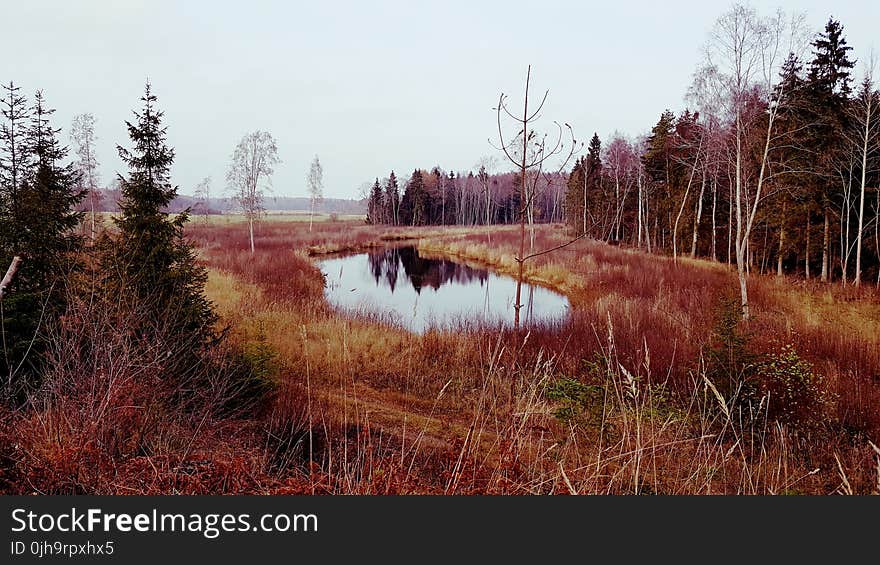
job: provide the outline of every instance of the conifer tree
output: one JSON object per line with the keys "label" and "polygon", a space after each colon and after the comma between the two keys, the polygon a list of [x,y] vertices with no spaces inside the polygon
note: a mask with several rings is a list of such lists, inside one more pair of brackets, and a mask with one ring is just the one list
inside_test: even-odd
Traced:
{"label": "conifer tree", "polygon": [[398,183],[394,171],[391,172],[385,186],[385,197],[384,201],[387,209],[386,214],[389,224],[394,225],[399,225],[399,215],[400,199]]}
{"label": "conifer tree", "polygon": [[[5,149],[8,156],[3,194],[4,210],[0,240],[0,263],[7,264],[13,255],[21,256],[22,263],[2,305],[3,355],[1,365],[8,385],[35,384],[40,369],[47,331],[64,311],[66,279],[76,266],[76,254],[82,242],[74,232],[81,215],[73,210],[85,195],[78,187],[79,175],[70,164],[61,163],[69,151],[58,143],[57,135],[61,130],[50,127],[50,117],[55,111],[46,106],[41,92],[37,91],[33,108],[26,114],[19,104],[25,100],[15,94],[15,88],[10,84],[4,132]],[[30,116],[26,131],[21,120],[24,115]]]}
{"label": "conifer tree", "polygon": [[377,177],[374,184],[372,187],[368,202],[367,223],[370,224],[377,225],[384,222],[383,216],[385,209],[383,194],[378,178]]}
{"label": "conifer tree", "polygon": [[425,225],[428,221],[428,213],[431,208],[430,198],[424,187],[424,178],[421,170],[415,169],[406,185],[404,193],[400,205],[400,223],[403,225],[410,225],[414,226]]}
{"label": "conifer tree", "polygon": [[810,146],[815,153],[814,193],[822,208],[823,222],[822,266],[821,277],[823,281],[830,278],[832,204],[836,195],[835,168],[844,144],[843,133],[846,128],[846,109],[851,89],[851,70],[856,63],[848,58],[851,49],[843,35],[843,26],[830,17],[823,33],[819,34],[813,42],[813,59],[811,63],[807,81],[811,103],[812,122]]}
{"label": "conifer tree", "polygon": [[179,338],[191,344],[194,352],[214,338],[213,328],[216,318],[204,293],[207,271],[197,263],[194,248],[184,237],[183,227],[188,220],[189,209],[173,218],[165,210],[177,194],[177,187],[170,183],[170,168],[174,159],[174,151],[166,143],[166,128],[162,124],[163,112],[156,109],[156,98],[148,82],[141,100],[143,105],[134,122],[126,122],[132,145],[131,150],[118,146],[119,155],[129,168],[128,178],[120,176],[121,192],[121,217],[114,221],[119,229],[108,254],[110,283],[135,301],[139,309],[149,309],[172,339]]}

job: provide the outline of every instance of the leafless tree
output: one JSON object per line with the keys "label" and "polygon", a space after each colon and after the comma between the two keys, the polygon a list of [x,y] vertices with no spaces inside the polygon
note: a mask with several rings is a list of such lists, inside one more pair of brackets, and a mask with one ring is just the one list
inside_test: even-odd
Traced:
{"label": "leafless tree", "polygon": [[207,223],[210,210],[210,202],[211,184],[212,180],[210,176],[203,178],[196,187],[194,193],[198,205],[201,209],[205,223]]}
{"label": "leafless tree", "polygon": [[476,177],[482,190],[485,201],[485,222],[487,229],[487,241],[491,242],[491,230],[490,226],[491,222],[492,202],[492,181],[491,177],[497,166],[497,159],[493,156],[484,156],[478,163],[478,171]]}
{"label": "leafless tree", "polygon": [[[747,283],[748,245],[759,207],[764,198],[770,173],[770,156],[774,141],[774,126],[780,110],[786,102],[788,93],[775,83],[781,58],[790,53],[799,51],[801,17],[788,20],[781,11],[769,18],[761,18],[752,7],[736,4],[717,20],[706,49],[706,75],[720,95],[733,128],[732,166],[734,179],[733,188],[733,211],[735,215],[734,243],[743,319],[750,319]],[[749,140],[761,136],[759,155],[755,174],[749,174],[747,170]],[[765,116],[755,110],[754,99],[755,95],[764,97]]]}
{"label": "leafless tree", "polygon": [[[529,183],[536,183],[545,165],[555,156],[562,156],[557,170],[562,170],[581,145],[576,142],[571,125],[554,122],[557,129],[555,137],[549,140],[547,134],[540,135],[533,128],[540,115],[549,94],[549,90],[545,92],[537,108],[530,113],[529,107],[530,65],[527,71],[523,104],[522,117],[515,116],[508,107],[506,94],[501,94],[496,108],[499,148],[510,162],[519,169],[519,208],[518,212],[520,228],[519,254],[515,257],[518,267],[514,309],[514,330],[518,332],[520,327],[521,291],[524,274],[524,264],[527,260],[556,250],[571,244],[584,236],[583,234],[561,245],[526,255],[525,247],[526,237],[526,218],[535,195],[534,186]],[[518,132],[510,140],[506,142],[502,121],[502,113],[517,124]],[[563,131],[568,131],[570,139],[567,143]]]}
{"label": "leafless tree", "polygon": [[310,209],[309,230],[311,233],[312,227],[312,223],[316,204],[322,201],[323,197],[323,169],[318,156],[316,154],[310,166],[307,178],[307,184],[310,200]]}
{"label": "leafless tree", "polygon": [[850,112],[854,126],[853,131],[846,136],[848,140],[853,147],[860,163],[860,187],[858,211],[857,210],[858,224],[856,239],[856,262],[854,283],[857,287],[861,284],[863,238],[865,227],[864,219],[866,191],[866,178],[872,168],[876,166],[877,157],[880,152],[880,97],[874,84],[873,75],[875,68],[875,56],[873,52],[867,63],[861,89],[852,104]]}
{"label": "leafless tree", "polygon": [[271,177],[274,172],[274,168],[280,161],[277,155],[276,142],[270,133],[258,130],[243,137],[235,148],[227,175],[227,182],[233,197],[247,219],[251,253],[255,253],[254,236],[254,225],[264,210],[262,205],[264,193],[271,185]]}
{"label": "leafless tree", "polygon": [[98,185],[99,181],[98,166],[95,149],[96,141],[95,129],[96,118],[90,113],[84,113],[74,116],[69,134],[78,159],[75,165],[81,176],[82,189],[86,191],[86,198],[88,203],[90,215],[90,237],[94,240],[97,231],[96,224],[97,209],[100,203],[101,195]]}

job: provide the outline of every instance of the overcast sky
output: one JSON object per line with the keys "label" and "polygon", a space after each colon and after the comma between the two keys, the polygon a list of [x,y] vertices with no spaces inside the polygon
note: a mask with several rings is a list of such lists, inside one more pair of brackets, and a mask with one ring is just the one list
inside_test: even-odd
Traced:
{"label": "overcast sky", "polygon": [[[188,195],[201,178],[211,176],[215,195],[225,190],[225,172],[234,146],[245,133],[262,128],[274,134],[282,162],[273,178],[275,195],[304,196],[308,164],[317,153],[324,167],[325,197],[357,197],[360,185],[392,170],[405,177],[416,167],[470,170],[481,156],[495,153],[488,141],[495,131],[494,104],[502,91],[519,100],[527,65],[531,63],[534,90],[551,89],[545,117],[571,123],[577,136],[586,139],[595,131],[605,140],[616,129],[628,135],[642,134],[654,124],[663,108],[679,109],[708,31],[729,2],[659,2],[443,1],[304,2],[20,1],[5,3],[0,41],[0,81],[14,80],[29,95],[42,88],[66,140],[71,117],[87,111],[96,115],[102,180],[107,183],[122,167],[114,145],[129,145],[123,121],[130,118],[148,77],[165,113],[169,141],[176,151],[173,180]],[[872,45],[880,50],[880,1],[813,1],[758,2],[754,4],[764,14],[778,7],[806,12],[810,26],[818,31],[832,13],[843,25],[856,57],[866,59]]]}

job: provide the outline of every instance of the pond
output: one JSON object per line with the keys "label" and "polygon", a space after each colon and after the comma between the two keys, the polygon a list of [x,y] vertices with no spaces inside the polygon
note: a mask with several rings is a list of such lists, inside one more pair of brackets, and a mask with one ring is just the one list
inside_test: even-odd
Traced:
{"label": "pond", "polygon": [[[344,312],[374,315],[399,323],[415,333],[423,333],[430,328],[468,327],[474,323],[513,326],[516,282],[514,278],[449,260],[421,256],[415,247],[392,247],[364,253],[320,260],[317,264],[326,277],[325,295],[330,304]],[[569,310],[569,300],[563,295],[539,286],[523,284],[521,322],[525,326],[540,322],[553,322],[565,318]]]}

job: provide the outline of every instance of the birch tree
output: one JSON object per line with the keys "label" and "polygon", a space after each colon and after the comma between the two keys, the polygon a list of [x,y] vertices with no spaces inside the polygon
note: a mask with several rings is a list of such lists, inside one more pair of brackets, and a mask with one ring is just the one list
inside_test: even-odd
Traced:
{"label": "birch tree", "polygon": [[[731,151],[733,175],[732,206],[735,219],[734,247],[741,299],[742,317],[747,321],[750,316],[747,281],[747,256],[750,238],[770,174],[770,158],[773,147],[775,122],[781,107],[785,104],[788,93],[774,85],[781,57],[800,49],[796,44],[800,19],[794,18],[788,23],[782,11],[769,18],[761,18],[753,8],[737,4],[717,20],[706,48],[706,67],[711,71],[706,73],[722,94],[728,117],[732,123],[733,146]],[[754,172],[748,171],[749,143],[760,135],[757,161]],[[788,49],[783,48],[787,33]],[[756,95],[763,104],[755,104]],[[756,106],[765,110],[756,111]]]}
{"label": "birch tree", "polygon": [[310,200],[310,208],[309,231],[312,231],[313,218],[316,204],[322,201],[323,197],[323,169],[317,154],[313,159],[307,177],[307,184]]}
{"label": "birch tree", "polygon": [[210,210],[210,204],[211,184],[212,180],[210,176],[203,178],[196,187],[194,193],[197,204],[201,209],[205,223],[207,223]]}
{"label": "birch tree", "polygon": [[254,236],[254,225],[264,211],[263,204],[264,192],[271,187],[271,177],[274,172],[274,168],[280,161],[277,155],[276,142],[270,133],[258,130],[243,137],[235,148],[227,174],[227,182],[233,198],[245,216],[248,226],[250,248],[252,255],[255,251]]}
{"label": "birch tree", "polygon": [[866,67],[865,75],[860,91],[852,103],[850,111],[854,126],[849,138],[856,151],[860,167],[859,203],[857,213],[858,224],[856,238],[856,252],[854,285],[859,286],[861,282],[863,239],[865,227],[864,216],[868,174],[872,172],[880,147],[880,113],[878,113],[878,105],[880,98],[873,81],[874,63],[873,53]]}
{"label": "birch tree", "polygon": [[94,131],[96,120],[92,113],[83,113],[74,117],[71,125],[70,136],[74,151],[78,157],[75,166],[80,174],[81,189],[85,192],[90,216],[90,236],[93,241],[96,236],[97,210],[101,199],[101,195],[98,185],[99,181],[98,166],[95,149],[97,139]]}

